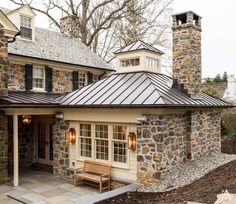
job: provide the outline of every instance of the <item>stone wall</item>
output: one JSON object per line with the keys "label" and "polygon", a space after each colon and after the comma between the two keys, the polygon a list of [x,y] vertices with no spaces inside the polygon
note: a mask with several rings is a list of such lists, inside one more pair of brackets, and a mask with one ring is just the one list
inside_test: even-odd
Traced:
{"label": "stone wall", "polygon": [[1,112],[0,110],[0,184],[5,182],[8,181],[8,138],[7,121],[7,117],[2,110]]}
{"label": "stone wall", "polygon": [[68,92],[72,91],[72,73],[70,72],[59,70],[53,70],[53,92],[61,93],[64,92]]}
{"label": "stone wall", "polygon": [[[191,12],[187,13],[173,16],[173,28],[172,26],[173,34],[173,78],[178,80],[179,83],[184,85],[184,87],[193,98],[200,98],[201,96],[201,47],[201,19]],[[180,25],[179,21],[183,22]]]}
{"label": "stone wall", "polygon": [[139,182],[146,183],[162,179],[171,168],[184,162],[188,159],[193,160],[198,159],[213,152],[220,152],[221,146],[220,124],[221,116],[221,112],[213,110],[198,110],[194,111],[190,111],[180,114],[158,115],[147,115],[147,122],[137,126],[138,133],[141,132],[137,136],[137,154],[138,170],[137,174]]}
{"label": "stone wall", "polygon": [[[9,63],[8,60],[8,41],[7,37],[6,37],[0,32],[0,96],[7,96],[8,92],[7,87],[8,89],[8,73],[7,75]],[[1,24],[0,27],[1,29]]]}
{"label": "stone wall", "polygon": [[[19,147],[19,165],[21,168],[28,167],[33,163],[33,154],[34,152],[33,147],[34,149],[33,142],[33,122],[27,125],[24,125],[21,121],[21,116],[19,116],[18,119],[18,135],[19,141],[18,139]],[[13,169],[13,118],[12,116],[8,116],[8,161],[9,171],[12,171]]]}
{"label": "stone wall", "polygon": [[147,115],[147,122],[137,127],[141,129],[141,133],[138,137],[137,145],[138,174],[138,178],[141,182],[149,180],[158,180],[162,178],[171,167],[183,162],[186,160],[186,146],[185,142],[187,133],[186,116],[185,114],[172,114],[168,115]]}
{"label": "stone wall", "polygon": [[198,159],[203,156],[207,155],[213,152],[220,152],[221,150],[221,111],[212,110],[210,111],[205,111],[201,110],[203,111],[192,111],[188,113],[188,131],[186,144],[187,144],[186,148],[187,152],[187,158],[190,159],[194,160]]}
{"label": "stone wall", "polygon": [[66,130],[68,129],[69,125],[68,123],[63,120],[59,119],[55,119],[55,123],[53,127],[53,159],[54,157],[53,166],[54,174],[56,174],[62,176],[66,176],[66,168],[69,167],[69,147],[67,143],[66,142]]}
{"label": "stone wall", "polygon": [[25,75],[24,66],[22,65],[16,64],[12,64],[12,62],[9,66],[8,71],[8,89],[14,91],[18,90],[23,91],[25,90]]}

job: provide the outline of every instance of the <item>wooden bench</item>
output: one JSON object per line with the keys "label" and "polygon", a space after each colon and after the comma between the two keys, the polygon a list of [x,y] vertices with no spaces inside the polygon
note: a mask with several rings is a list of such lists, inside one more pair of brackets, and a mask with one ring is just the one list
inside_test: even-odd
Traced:
{"label": "wooden bench", "polygon": [[75,174],[74,177],[74,183],[76,187],[77,183],[77,182],[81,182],[86,183],[90,185],[99,184],[99,186],[100,194],[103,190],[107,189],[110,190],[111,182],[111,165],[102,163],[100,162],[85,160],[84,163],[83,172]]}

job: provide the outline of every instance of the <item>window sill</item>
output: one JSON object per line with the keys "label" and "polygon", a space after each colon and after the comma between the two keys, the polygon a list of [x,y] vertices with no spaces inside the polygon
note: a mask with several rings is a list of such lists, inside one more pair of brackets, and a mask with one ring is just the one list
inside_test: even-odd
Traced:
{"label": "window sill", "polygon": [[48,92],[44,89],[41,89],[33,88],[32,91],[34,92],[38,92],[45,93]]}

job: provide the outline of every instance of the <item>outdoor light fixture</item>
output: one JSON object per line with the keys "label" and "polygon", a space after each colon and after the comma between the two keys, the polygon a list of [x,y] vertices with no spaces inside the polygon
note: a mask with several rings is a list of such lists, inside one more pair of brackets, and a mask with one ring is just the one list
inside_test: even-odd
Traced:
{"label": "outdoor light fixture", "polygon": [[130,132],[128,136],[128,145],[129,149],[133,150],[134,152],[136,149],[136,136],[134,132]]}
{"label": "outdoor light fixture", "polygon": [[69,131],[69,141],[73,144],[77,143],[76,142],[76,132],[74,128],[70,128]]}
{"label": "outdoor light fixture", "polygon": [[22,118],[21,119],[23,124],[27,125],[31,123],[31,116],[29,115],[22,115]]}

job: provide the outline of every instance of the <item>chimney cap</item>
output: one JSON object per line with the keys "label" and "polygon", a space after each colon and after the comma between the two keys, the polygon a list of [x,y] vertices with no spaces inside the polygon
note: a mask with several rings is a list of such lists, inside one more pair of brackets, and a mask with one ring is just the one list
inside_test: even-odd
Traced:
{"label": "chimney cap", "polygon": [[188,11],[177,13],[172,15],[172,17],[175,16],[184,15],[182,14],[192,13],[196,16],[200,18],[203,18],[201,16],[190,10]]}

